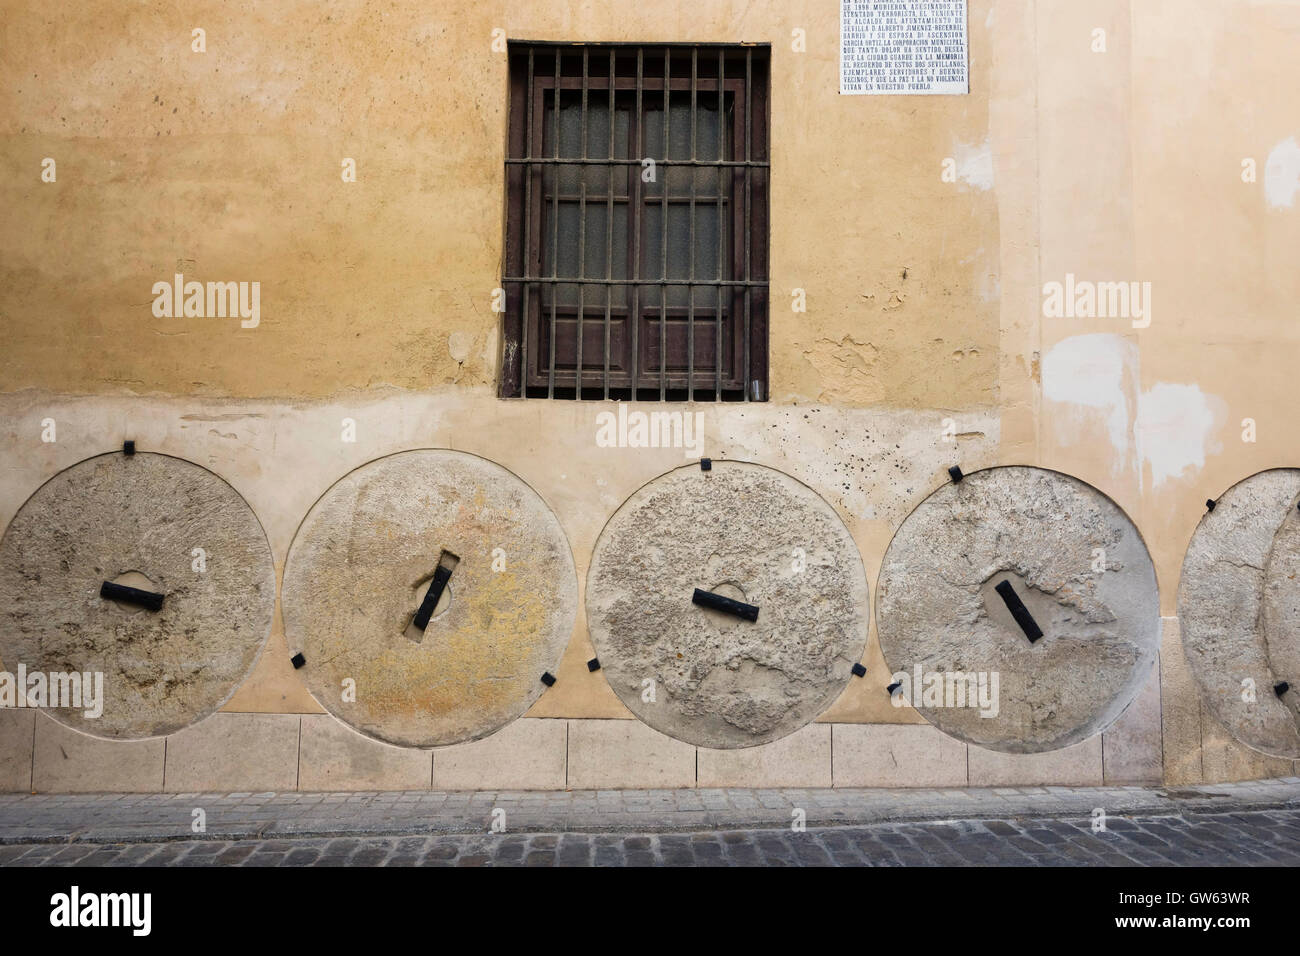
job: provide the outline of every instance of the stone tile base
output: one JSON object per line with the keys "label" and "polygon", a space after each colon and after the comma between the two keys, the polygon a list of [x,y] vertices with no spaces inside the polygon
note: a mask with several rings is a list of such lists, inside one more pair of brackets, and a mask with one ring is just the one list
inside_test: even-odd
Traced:
{"label": "stone tile base", "polygon": [[297,789],[301,716],[289,715],[218,713],[168,738],[163,788],[168,792],[280,791]]}
{"label": "stone tile base", "polygon": [[967,786],[967,744],[947,735],[930,725],[867,725],[842,724],[834,726],[834,784],[837,788],[906,787],[958,788]]}
{"label": "stone tile base", "polygon": [[0,792],[30,792],[32,782],[34,725],[36,712],[28,710],[7,710],[0,710]]}
{"label": "stone tile base", "polygon": [[1035,754],[1008,754],[971,746],[969,750],[969,787],[1007,787],[1044,785],[1067,786],[1100,786],[1103,782],[1102,757],[1102,740],[1099,735],[1077,744],[1057,751]]}
{"label": "stone tile base", "polygon": [[761,747],[724,750],[698,748],[698,786],[704,788],[736,787],[755,788],[782,788],[827,787],[832,785],[832,725],[813,723],[780,740]]}
{"label": "stone tile base", "polygon": [[576,789],[669,789],[696,787],[696,748],[659,733],[637,720],[571,720],[569,724],[568,785]]}
{"label": "stone tile base", "polygon": [[36,721],[33,790],[37,792],[156,792],[162,790],[167,740],[161,737],[134,741],[119,741],[93,737],[63,725],[45,714],[39,714]]}
{"label": "stone tile base", "polygon": [[520,718],[487,738],[436,750],[433,754],[433,787],[440,790],[565,790],[568,759],[569,720]]}
{"label": "stone tile base", "polygon": [[305,791],[390,790],[417,790],[429,788],[431,783],[432,752],[389,745],[360,734],[330,715],[304,715],[301,719],[301,743],[299,751],[297,789]]}

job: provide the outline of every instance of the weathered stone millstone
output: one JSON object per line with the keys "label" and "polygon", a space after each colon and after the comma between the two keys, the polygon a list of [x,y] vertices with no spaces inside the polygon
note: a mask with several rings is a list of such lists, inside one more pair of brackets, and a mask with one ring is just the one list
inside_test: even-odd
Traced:
{"label": "weathered stone millstone", "polygon": [[[1238,741],[1274,757],[1300,758],[1300,638],[1296,574],[1300,572],[1300,528],[1296,520],[1296,500],[1300,492],[1300,469],[1279,469],[1262,472],[1239,483],[1218,499],[1215,509],[1202,517],[1184,558],[1177,604],[1184,652],[1201,689],[1203,701],[1217,719]],[[1293,689],[1280,700],[1273,691],[1275,683],[1290,681]]]}
{"label": "weathered stone millstone", "polygon": [[[101,718],[86,718],[81,710],[51,710],[49,715],[78,730],[107,738],[141,738],[171,733],[218,710],[250,672],[270,632],[275,598],[275,572],[267,536],[243,498],[221,478],[193,463],[162,455],[113,453],[87,459],[50,478],[19,510],[0,541],[0,656],[11,674],[22,664],[30,672],[103,672],[105,702]],[[164,594],[162,609],[156,612],[99,597],[105,579]]]}
{"label": "weathered stone millstone", "polygon": [[[300,671],[321,706],[363,733],[394,744],[425,748],[484,737],[523,714],[544,690],[543,673],[554,672],[573,629],[577,602],[576,575],[568,543],[555,516],[533,490],[504,468],[476,456],[448,450],[418,450],[388,456],[356,469],[331,487],[313,507],[295,536],[285,571],[282,598],[285,629],[292,650],[302,652],[307,661]],[[410,626],[444,550],[459,557],[439,608],[422,633]]]}
{"label": "weathered stone millstone", "polygon": [[[708,748],[742,748],[777,740],[815,719],[841,692],[865,649],[870,599],[860,556],[844,523],[822,497],[786,474],[751,463],[716,460],[708,473],[695,464],[661,476],[635,492],[606,524],[595,547],[586,592],[588,626],[606,677],[619,697],[646,724],[674,738]],[[691,603],[696,587],[759,607],[758,621],[752,622]]]}
{"label": "weathered stone millstone", "polygon": [[[973,473],[934,492],[905,520],[887,550],[877,591],[877,623],[883,654],[892,671],[908,674],[913,705],[936,727],[966,742],[1007,753],[1034,753],[1060,749],[1089,738],[1109,726],[1135,698],[1151,671],[1159,649],[1159,604],[1154,567],[1136,528],[1111,500],[1085,483],[1055,472],[1025,467],[1001,467]],[[918,664],[922,674],[984,674],[990,695],[997,674],[997,716],[983,716],[977,706],[953,706],[945,683],[942,706],[925,706],[924,687],[912,688]],[[1044,635],[1031,643],[995,587],[1007,580]]]}
{"label": "weathered stone millstone", "polygon": [[[1300,733],[1300,508],[1294,500],[1287,509],[1286,517],[1274,538],[1264,583],[1263,629],[1269,666],[1273,679],[1268,686],[1274,694],[1278,685],[1285,684],[1290,688],[1281,694],[1281,699],[1291,713],[1297,729]],[[1300,745],[1289,751],[1286,756],[1300,757]]]}

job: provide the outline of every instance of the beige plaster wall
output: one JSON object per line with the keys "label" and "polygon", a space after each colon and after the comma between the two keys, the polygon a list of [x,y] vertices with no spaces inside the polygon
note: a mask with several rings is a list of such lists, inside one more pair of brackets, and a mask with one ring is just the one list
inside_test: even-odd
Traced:
{"label": "beige plaster wall", "polygon": [[[1268,200],[1267,158],[1300,131],[1291,101],[1300,76],[1300,4],[1279,0],[970,0],[971,95],[956,97],[845,97],[838,95],[838,8],[834,0],[490,3],[287,2],[251,10],[208,1],[177,7],[94,0],[68,7],[4,0],[0,95],[0,324],[0,523],[55,471],[127,439],[209,466],[243,493],[265,525],[281,570],[296,525],[328,484],[366,460],[411,447],[456,447],[497,460],[531,484],[557,513],[572,545],[581,588],[602,523],[637,486],[683,461],[681,450],[601,450],[594,442],[599,404],[497,401],[498,321],[489,304],[500,279],[506,59],[492,48],[493,29],[517,39],[762,42],[772,44],[771,403],[703,410],[707,455],[752,459],[788,471],[825,495],[853,531],[873,586],[890,536],[956,460],[965,468],[1026,462],[1069,472],[1109,493],[1139,525],[1157,565],[1167,626],[1157,698],[1125,740],[1159,741],[1166,779],[1187,782],[1285,771],[1238,746],[1194,704],[1173,616],[1181,557],[1206,499],[1259,469],[1296,463],[1297,427],[1285,396],[1296,344],[1300,209]],[[155,319],[150,287],[180,271],[189,279],[261,281],[262,325],[245,331],[232,319]],[[1149,329],[1118,319],[1043,319],[1041,287],[1069,273],[1095,281],[1151,281],[1154,309]],[[581,614],[554,687],[529,711],[533,718],[629,718],[587,658],[593,655]],[[292,669],[278,618],[266,654],[227,712],[320,714]],[[865,658],[868,670],[821,719],[834,725],[919,723],[916,713],[890,707],[874,626]],[[357,443],[340,442],[341,418],[358,421]],[[45,417],[59,421],[58,443],[39,441]],[[40,182],[42,158],[57,160],[58,182]],[[207,53],[190,52],[192,28],[206,29]],[[793,289],[807,290],[808,313],[789,310]],[[1256,419],[1258,442],[1242,443],[1240,421]],[[358,182],[340,180],[342,158],[356,159]],[[955,184],[940,178],[947,157],[964,173]],[[1257,161],[1258,183],[1241,181],[1244,158]],[[944,419],[956,421],[959,441],[942,442]],[[793,30],[806,31],[806,53],[790,48]],[[1093,52],[1094,30],[1105,29],[1106,52]]]}

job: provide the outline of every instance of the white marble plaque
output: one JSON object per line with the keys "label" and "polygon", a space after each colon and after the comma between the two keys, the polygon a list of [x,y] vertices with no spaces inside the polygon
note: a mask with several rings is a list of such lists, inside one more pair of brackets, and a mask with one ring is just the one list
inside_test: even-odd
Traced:
{"label": "white marble plaque", "polygon": [[841,93],[886,95],[965,94],[969,92],[966,0],[841,0]]}

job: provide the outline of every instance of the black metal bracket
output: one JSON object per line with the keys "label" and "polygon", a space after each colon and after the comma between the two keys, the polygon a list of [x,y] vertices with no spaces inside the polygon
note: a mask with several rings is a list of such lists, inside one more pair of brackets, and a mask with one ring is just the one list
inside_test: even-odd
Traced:
{"label": "black metal bracket", "polygon": [[892,697],[897,690],[902,686],[901,682],[896,682],[891,684],[886,688],[888,693]]}
{"label": "black metal bracket", "polygon": [[415,627],[422,631],[426,629],[429,622],[453,571],[459,562],[459,558],[450,552],[444,550],[440,553],[439,562],[424,598],[412,621]]}
{"label": "black metal bracket", "polygon": [[1001,597],[1015,620],[1032,644],[1043,637],[1043,632],[1037,624],[1009,581],[1004,580],[997,585],[995,589]]}
{"label": "black metal bracket", "polygon": [[102,598],[114,600],[137,605],[156,612],[163,608],[164,594],[139,589],[110,582],[105,580],[101,585],[100,594]]}
{"label": "black metal bracket", "polygon": [[291,659],[291,663],[295,669],[301,669],[306,663],[305,656],[301,653],[296,653]]}
{"label": "black metal bracket", "polygon": [[587,663],[587,665],[589,672],[594,672],[600,669],[601,665],[598,658],[592,658]]}
{"label": "black metal bracket", "polygon": [[125,440],[123,447],[123,454],[127,456],[133,456],[136,450],[134,440]]}
{"label": "black metal bracket", "polygon": [[707,472],[712,470],[712,462],[710,458],[700,458],[700,464],[701,470]]}
{"label": "black metal bracket", "polygon": [[954,484],[959,483],[963,480],[965,476],[959,466],[954,465],[948,469],[948,473],[951,479]]}
{"label": "black metal bracket", "polygon": [[1217,505],[1217,501],[1213,499],[1207,499],[1206,504],[1207,513],[1208,512],[1212,513],[1215,509]]}
{"label": "black metal bracket", "polygon": [[692,603],[707,608],[734,615],[750,621],[756,621],[759,613],[759,607],[731,599],[711,592],[696,588],[692,598]]}
{"label": "black metal bracket", "polygon": [[552,686],[556,683],[556,678],[548,672],[545,672],[541,677],[541,681],[548,687]]}
{"label": "black metal bracket", "polygon": [[860,678],[865,676],[867,672],[866,668],[859,662],[854,664],[852,668],[852,674],[855,676]]}

